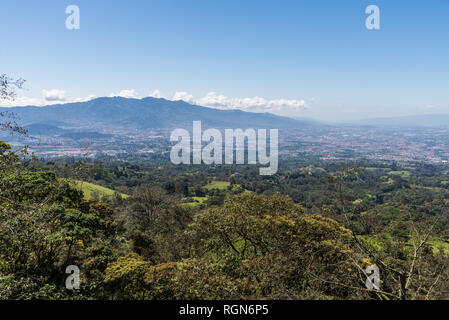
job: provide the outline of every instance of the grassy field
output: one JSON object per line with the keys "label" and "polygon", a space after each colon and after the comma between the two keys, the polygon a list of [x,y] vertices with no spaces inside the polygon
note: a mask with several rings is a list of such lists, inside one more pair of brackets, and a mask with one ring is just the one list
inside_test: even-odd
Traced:
{"label": "grassy field", "polygon": [[430,243],[432,246],[435,253],[439,252],[440,251],[446,253],[444,254],[449,254],[449,240],[444,241],[440,240],[432,240],[434,241],[430,241]]}
{"label": "grassy field", "polygon": [[205,188],[209,190],[214,189],[225,190],[230,184],[230,182],[224,181],[212,181],[212,182],[205,186]]}
{"label": "grassy field", "polygon": [[410,172],[408,171],[391,171],[387,174],[392,175],[398,175],[404,178],[408,178],[410,176]]}
{"label": "grassy field", "polygon": [[193,206],[193,207],[203,203],[204,202],[209,198],[207,197],[191,197],[196,201],[192,202],[190,202],[184,203],[189,206]]}
{"label": "grassy field", "polygon": [[77,189],[82,191],[84,193],[84,197],[87,199],[93,199],[95,198],[95,194],[97,194],[99,199],[103,198],[104,197],[108,197],[112,198],[116,192],[117,193],[119,194],[124,198],[128,198],[129,196],[125,194],[117,192],[111,189],[91,183],[79,180],[70,180],[70,181]]}
{"label": "grassy field", "polygon": [[[226,181],[213,181],[211,182],[205,186],[203,188],[209,191],[212,190],[217,189],[222,191],[226,191],[231,184],[230,182]],[[185,205],[192,206],[194,207],[199,205],[203,203],[208,200],[208,196],[203,196],[205,197],[191,197],[189,198],[195,200],[191,202],[184,202]],[[230,191],[235,191],[242,187],[238,184],[234,184],[232,190]],[[252,191],[246,190],[242,190],[244,194],[245,193],[249,193]],[[188,201],[187,198],[183,198],[184,201]]]}
{"label": "grassy field", "polygon": [[390,170],[389,168],[375,167],[363,167],[361,168],[367,171],[374,171],[381,170],[383,171]]}

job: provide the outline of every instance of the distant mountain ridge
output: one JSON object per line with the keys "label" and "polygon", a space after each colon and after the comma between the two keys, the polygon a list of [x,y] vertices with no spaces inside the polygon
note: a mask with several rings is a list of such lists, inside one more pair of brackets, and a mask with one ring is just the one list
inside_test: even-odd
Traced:
{"label": "distant mountain ridge", "polygon": [[363,125],[377,126],[400,127],[449,127],[449,114],[426,114],[422,115],[412,115],[408,116],[388,117],[376,118],[353,121],[352,124]]}
{"label": "distant mountain ridge", "polygon": [[26,129],[29,134],[34,135],[58,135],[66,133],[66,130],[62,129],[59,127],[52,125],[44,123],[34,123],[24,127],[24,129]]}
{"label": "distant mountain ridge", "polygon": [[72,129],[81,127],[93,129],[102,128],[104,132],[108,132],[107,128],[120,128],[130,130],[160,128],[191,128],[193,120],[201,120],[204,127],[231,128],[269,128],[290,129],[316,125],[315,121],[297,120],[268,113],[254,113],[237,110],[221,110],[194,105],[181,101],[173,101],[149,97],[141,99],[132,99],[120,97],[103,97],[84,102],[70,103],[39,107],[35,106],[0,108],[0,112],[7,111],[14,113],[20,118],[20,125],[29,126],[34,130],[44,130],[46,125],[53,131],[57,131],[55,124],[64,123],[63,129],[67,126]]}

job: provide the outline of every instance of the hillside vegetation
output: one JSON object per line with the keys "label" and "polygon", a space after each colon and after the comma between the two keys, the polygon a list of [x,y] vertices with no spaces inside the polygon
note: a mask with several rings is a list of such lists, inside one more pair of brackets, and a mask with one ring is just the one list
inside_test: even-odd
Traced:
{"label": "hillside vegetation", "polygon": [[118,195],[125,199],[129,197],[129,196],[123,193],[117,192],[113,190],[99,185],[84,181],[79,180],[75,180],[71,179],[73,180],[69,180],[69,183],[74,186],[74,188],[83,192],[85,198],[90,200],[107,198],[112,199],[116,195]]}
{"label": "hillside vegetation", "polygon": [[[344,165],[334,162],[299,161],[295,159],[284,159],[278,174],[271,176],[259,176],[257,166],[182,167],[160,162],[123,162],[75,161],[68,159],[46,161],[23,157],[21,153],[12,151],[8,144],[0,141],[0,299],[293,299],[449,299],[449,241],[448,224],[449,186],[441,182],[449,180],[448,168],[418,164],[404,165],[372,162]],[[66,277],[65,268],[71,264],[79,267],[81,274],[80,290],[67,290],[64,285]],[[375,265],[380,269],[380,289],[368,290],[366,286],[366,269]]]}

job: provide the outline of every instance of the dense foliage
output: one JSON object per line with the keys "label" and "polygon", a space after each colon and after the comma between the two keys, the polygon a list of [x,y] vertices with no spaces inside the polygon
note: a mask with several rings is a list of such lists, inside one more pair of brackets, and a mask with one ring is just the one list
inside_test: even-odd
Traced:
{"label": "dense foliage", "polygon": [[[0,299],[341,299],[449,299],[448,273],[449,255],[448,213],[449,177],[446,167],[371,162],[343,165],[328,161],[283,159],[279,172],[273,176],[259,176],[257,168],[249,166],[202,166],[180,167],[165,163],[57,160],[44,162],[28,157],[26,153],[12,152],[9,145],[0,141]],[[116,190],[116,196],[96,194],[88,200],[73,181],[86,181]],[[67,265],[77,265],[81,271],[81,286],[79,290],[67,290],[65,284]],[[379,291],[366,288],[366,267],[376,265],[380,268],[381,284]]]}

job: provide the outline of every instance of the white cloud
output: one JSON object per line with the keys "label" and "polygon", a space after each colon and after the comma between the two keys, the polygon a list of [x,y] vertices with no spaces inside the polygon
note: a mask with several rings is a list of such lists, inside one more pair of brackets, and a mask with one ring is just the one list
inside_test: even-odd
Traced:
{"label": "white cloud", "polygon": [[173,101],[182,100],[189,103],[194,103],[193,95],[190,94],[186,92],[181,91],[183,92],[176,92],[173,97],[172,99]]}
{"label": "white cloud", "polygon": [[149,97],[160,98],[161,98],[161,92],[157,89],[155,90],[151,93],[150,92]]}
{"label": "white cloud", "polygon": [[176,93],[172,100],[183,100],[189,103],[193,103],[202,106],[225,110],[240,110],[252,112],[267,112],[281,114],[293,113],[302,111],[308,107],[307,103],[303,100],[287,99],[279,99],[269,100],[257,96],[252,98],[229,98],[223,95],[220,95],[212,91],[202,98],[196,100],[192,95],[185,92],[176,92]]}
{"label": "white cloud", "polygon": [[86,97],[84,98],[75,98],[70,101],[71,102],[84,102],[89,101],[98,97],[94,94],[91,94]]}
{"label": "white cloud", "polygon": [[111,92],[110,97],[115,97],[117,96],[126,98],[130,98],[139,99],[141,98],[134,89],[124,89],[117,93],[112,93]]}
{"label": "white cloud", "polygon": [[46,101],[45,99],[41,98],[20,97],[15,98],[17,99],[11,100],[1,100],[0,98],[0,107],[24,106],[30,105],[37,106],[41,106],[49,104],[54,104],[58,102],[52,101]]}
{"label": "white cloud", "polygon": [[71,99],[65,98],[66,90],[61,90],[54,89],[52,90],[42,90],[42,98],[36,98],[32,97],[20,96],[13,100],[0,100],[0,107],[26,106],[32,105],[33,106],[44,106],[64,103],[77,102],[83,102],[91,100],[97,97],[95,95],[91,94],[86,97],[80,97]]}
{"label": "white cloud", "polygon": [[42,95],[45,101],[64,101],[65,99],[66,91],[64,90],[57,89],[45,90],[46,89],[42,90]]}
{"label": "white cloud", "polygon": [[[307,103],[305,100],[287,99],[274,99],[270,100],[256,96],[251,98],[231,98],[212,92],[201,98],[195,99],[193,95],[184,91],[179,91],[174,94],[171,100],[176,101],[182,100],[189,103],[207,107],[225,110],[240,110],[252,112],[268,112],[283,115],[293,115],[308,108],[311,102]],[[0,100],[0,106],[22,106],[31,105],[42,106],[62,103],[90,101],[98,96],[92,94],[83,98],[66,98],[66,90],[51,89],[53,90],[42,90],[43,98],[18,97],[15,101],[7,100]],[[143,98],[133,89],[124,89],[117,93],[111,93],[109,97],[121,96],[120,97],[140,99]],[[160,91],[156,89],[148,95],[151,97],[161,98],[162,96]]]}

